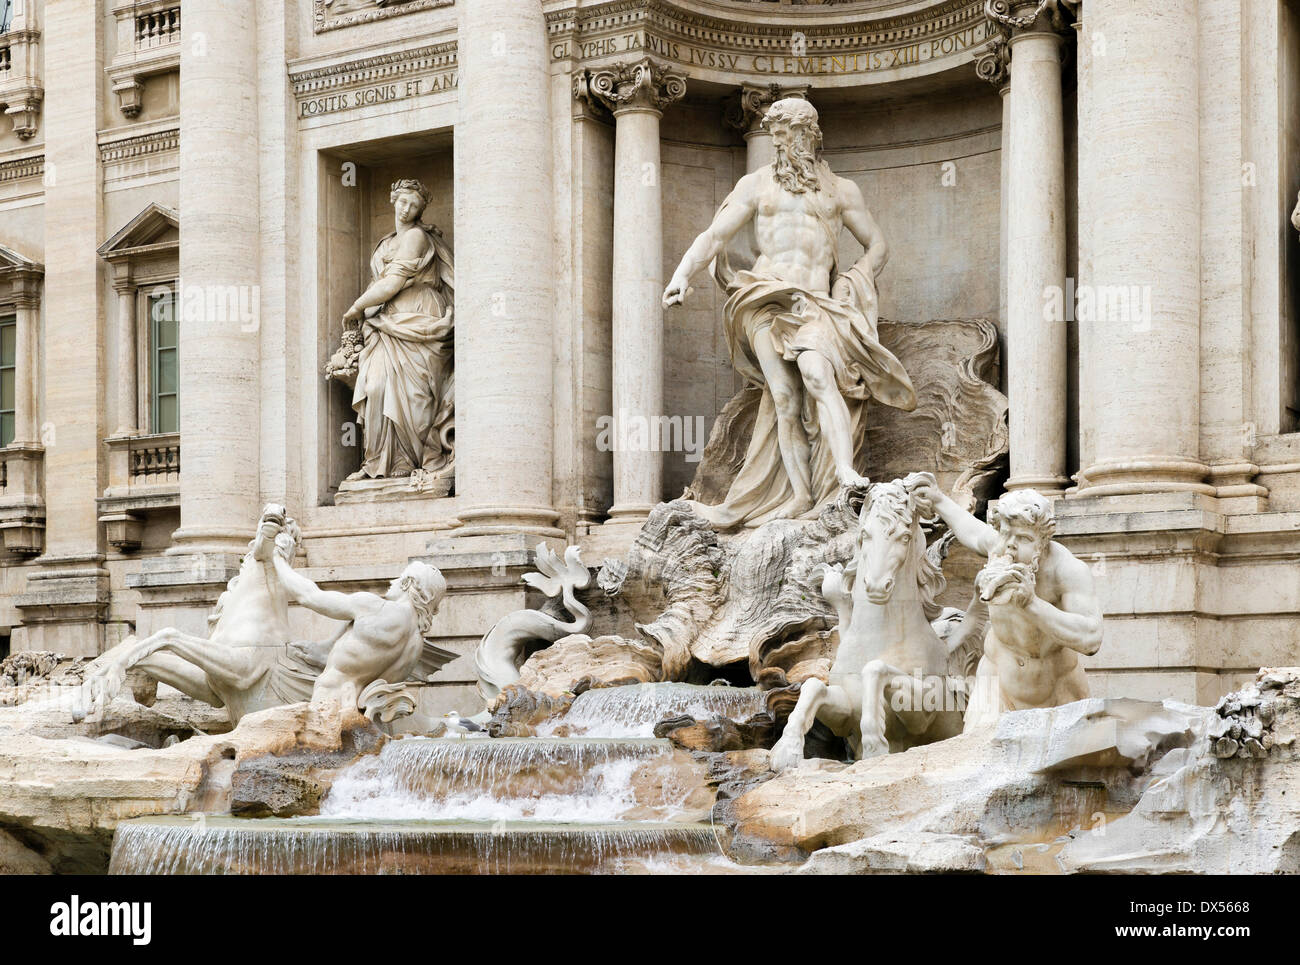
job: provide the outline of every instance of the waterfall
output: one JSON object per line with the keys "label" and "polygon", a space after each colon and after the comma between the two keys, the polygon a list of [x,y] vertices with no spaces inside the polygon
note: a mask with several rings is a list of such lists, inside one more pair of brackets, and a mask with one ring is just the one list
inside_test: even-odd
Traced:
{"label": "waterfall", "polygon": [[611,822],[633,815],[638,819],[677,820],[707,816],[712,796],[699,794],[704,776],[697,765],[662,740],[536,739],[459,740],[409,738],[387,744],[379,754],[361,759],[339,775],[322,805],[321,816],[355,819],[505,821]]}
{"label": "waterfall", "polygon": [[264,819],[208,818],[202,821],[178,817],[137,819],[118,825],[110,868],[111,874],[384,874],[403,873],[550,874],[568,872],[617,872],[642,857],[717,853],[717,844],[709,825],[628,823],[603,826],[451,822],[361,822],[320,819]]}
{"label": "waterfall", "polygon": [[688,715],[703,719],[716,714],[741,721],[765,709],[765,693],[756,688],[690,685],[682,683],[649,683],[589,690],[578,696],[566,715],[539,728],[540,737],[559,732],[577,735],[623,738],[652,737],[655,723],[675,716]]}

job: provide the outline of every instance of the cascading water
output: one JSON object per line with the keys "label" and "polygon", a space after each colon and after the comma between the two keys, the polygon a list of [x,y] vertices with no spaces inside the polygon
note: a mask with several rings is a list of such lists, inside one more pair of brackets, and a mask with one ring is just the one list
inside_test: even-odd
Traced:
{"label": "cascading water", "polygon": [[709,825],[629,823],[602,826],[581,824],[438,822],[362,822],[322,819],[261,819],[208,818],[201,822],[183,817],[129,820],[118,826],[110,867],[114,874],[390,874],[394,873],[507,874],[617,871],[622,866],[649,856],[662,861],[672,855],[705,854],[718,850]]}
{"label": "cascading water", "polygon": [[249,820],[198,815],[131,820],[118,825],[110,871],[123,874],[218,873],[599,873],[707,871],[713,873],[745,870],[725,859],[709,817],[713,801],[705,763],[650,734],[658,721],[682,714],[704,717],[717,713],[742,720],[764,709],[763,693],[753,688],[703,687],[680,684],[651,684],[591,690],[576,698],[568,715],[547,730],[572,735],[529,738],[406,738],[386,743],[379,753],[359,759],[337,776],[317,818]]}
{"label": "cascading water", "polygon": [[589,690],[577,696],[565,717],[543,724],[538,730],[539,736],[558,734],[625,738],[652,737],[655,723],[675,716],[688,715],[703,719],[716,714],[742,721],[766,709],[765,693],[759,689],[722,686],[700,686],[681,683],[649,683]]}
{"label": "cascading water", "polygon": [[697,820],[706,817],[713,800],[704,790],[702,769],[663,740],[546,739],[455,740],[410,738],[385,745],[381,753],[358,761],[336,779],[321,809],[322,816],[358,819],[409,819],[489,821],[527,820],[600,823],[624,819]]}

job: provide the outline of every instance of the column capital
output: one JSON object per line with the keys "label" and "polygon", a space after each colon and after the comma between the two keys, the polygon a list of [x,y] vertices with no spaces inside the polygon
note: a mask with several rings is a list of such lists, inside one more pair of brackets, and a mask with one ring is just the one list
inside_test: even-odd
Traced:
{"label": "column capital", "polygon": [[1014,42],[1030,35],[1050,36],[1063,40],[1077,20],[1081,0],[985,0],[984,13],[994,32],[976,63],[976,75],[997,87],[1004,88],[1009,84],[1011,68],[1011,47]]}
{"label": "column capital", "polygon": [[758,130],[768,108],[777,100],[792,97],[807,99],[809,85],[787,86],[776,84],[761,85],[744,83],[738,92],[729,99],[724,111],[724,123],[748,135]]}
{"label": "column capital", "polygon": [[626,111],[652,111],[658,113],[683,97],[686,91],[686,76],[647,58],[634,63],[619,63],[600,69],[580,72],[575,78],[575,96],[589,101],[593,98],[617,115]]}

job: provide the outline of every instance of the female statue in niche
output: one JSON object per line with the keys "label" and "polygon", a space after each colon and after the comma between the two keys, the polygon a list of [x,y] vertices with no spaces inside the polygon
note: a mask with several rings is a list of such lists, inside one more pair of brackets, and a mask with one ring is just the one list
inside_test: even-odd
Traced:
{"label": "female statue in niche", "polygon": [[[453,466],[454,424],[453,360],[454,260],[438,229],[420,220],[432,194],[418,180],[406,179],[393,183],[390,194],[396,229],[378,242],[371,259],[372,282],[342,317],[345,328],[343,355],[359,341],[352,404],[363,432],[364,456],[361,468],[347,479],[415,477],[426,480],[450,475]],[[332,360],[326,374],[346,381],[351,365]]]}

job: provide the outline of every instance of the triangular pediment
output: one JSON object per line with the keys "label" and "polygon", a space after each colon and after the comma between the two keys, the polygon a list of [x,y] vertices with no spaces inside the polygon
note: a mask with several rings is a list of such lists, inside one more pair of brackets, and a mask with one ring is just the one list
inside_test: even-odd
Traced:
{"label": "triangular pediment", "polygon": [[176,209],[152,202],[98,248],[99,255],[106,258],[121,257],[138,253],[142,250],[156,250],[161,247],[176,246],[179,242],[179,215]]}
{"label": "triangular pediment", "polygon": [[16,251],[0,243],[0,272],[17,269],[43,271],[43,265],[28,258]]}

